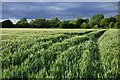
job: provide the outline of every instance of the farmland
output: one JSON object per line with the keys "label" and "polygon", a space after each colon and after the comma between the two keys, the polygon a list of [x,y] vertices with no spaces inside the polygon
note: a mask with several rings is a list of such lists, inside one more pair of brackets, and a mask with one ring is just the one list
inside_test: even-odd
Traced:
{"label": "farmland", "polygon": [[67,29],[2,29],[2,37],[1,41],[2,49],[2,54],[0,58],[2,61],[2,78],[60,78],[110,78],[119,78],[120,74],[119,63],[119,47],[120,43],[118,41],[120,36],[118,29]]}

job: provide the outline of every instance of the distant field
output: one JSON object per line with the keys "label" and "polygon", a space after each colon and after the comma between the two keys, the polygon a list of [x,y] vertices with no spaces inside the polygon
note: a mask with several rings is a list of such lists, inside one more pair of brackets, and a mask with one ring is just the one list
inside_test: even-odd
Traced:
{"label": "distant field", "polygon": [[2,78],[25,78],[23,77],[32,78],[87,78],[119,78],[120,74],[120,71],[118,63],[119,63],[119,47],[120,43],[118,43],[119,37],[120,39],[120,34],[118,34],[118,29],[107,29],[109,30],[103,29],[74,29],[1,29],[2,31],[2,41],[1,39],[2,45],[2,57],[1,55],[2,61]]}

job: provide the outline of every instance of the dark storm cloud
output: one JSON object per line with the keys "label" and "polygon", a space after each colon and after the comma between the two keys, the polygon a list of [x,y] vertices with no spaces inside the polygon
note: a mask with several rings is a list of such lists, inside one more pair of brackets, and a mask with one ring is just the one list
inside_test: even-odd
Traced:
{"label": "dark storm cloud", "polygon": [[23,0],[25,1],[21,0],[3,0],[3,2],[57,2],[55,1],[60,2],[119,2],[119,0],[83,0],[85,1],[81,0]]}
{"label": "dark storm cloud", "polygon": [[27,19],[41,18],[45,18],[49,19],[55,17],[57,17],[61,19],[73,19],[77,17],[77,16],[86,17],[92,17],[90,16],[100,13],[102,13],[106,16],[104,17],[109,17],[117,14],[117,2],[3,2],[2,7],[2,11],[3,9],[2,14],[3,14],[2,17],[4,19],[12,18],[16,18],[18,19],[24,17],[29,18]]}

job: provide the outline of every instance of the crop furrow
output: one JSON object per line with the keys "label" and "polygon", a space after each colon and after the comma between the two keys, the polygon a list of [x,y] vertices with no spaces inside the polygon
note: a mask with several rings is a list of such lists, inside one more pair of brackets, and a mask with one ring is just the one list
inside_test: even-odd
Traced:
{"label": "crop furrow", "polygon": [[[76,44],[80,44],[78,43],[89,39],[89,35],[88,37],[82,36],[77,36],[75,37],[70,39],[66,39],[66,40],[60,43],[59,42],[54,44],[51,46],[46,50],[43,49],[39,52],[38,50],[38,52],[37,54],[36,52],[37,58],[38,56],[39,58],[39,54],[38,53],[41,53],[43,54],[41,56],[43,57],[41,61],[43,60],[43,62],[47,62],[49,60],[46,61],[47,56],[44,55],[49,55],[50,59],[49,64],[51,60],[54,62],[56,58],[57,54],[57,53],[61,53],[65,50],[70,46],[72,46]],[[33,65],[37,63],[34,63],[33,60],[36,62],[38,61],[36,60],[32,59],[36,57],[36,56],[35,56],[32,54],[28,56],[28,57],[30,61],[31,62],[33,62],[33,63],[30,64],[33,64],[32,68],[30,70],[37,67],[34,67],[37,65]],[[42,63],[44,67],[45,64],[46,69],[48,65],[47,64],[47,63]],[[39,66],[37,66],[38,68],[39,70]],[[21,60],[20,64],[22,62]]]}
{"label": "crop furrow", "polygon": [[[48,72],[49,75],[45,75],[48,76],[52,76],[56,78],[66,78],[73,77],[73,75],[77,77],[79,77],[78,74],[79,73],[78,68],[79,67],[77,61],[78,60],[79,60],[83,52],[83,46],[89,41],[85,41],[85,42],[80,43],[73,46],[71,46],[60,54],[58,55],[57,56],[57,57],[54,63],[51,63],[49,71],[45,71]],[[39,77],[38,78],[43,76],[40,76],[41,72],[40,71],[36,74],[39,74]],[[72,71],[72,75],[70,77],[69,72]]]}
{"label": "crop furrow", "polygon": [[50,65],[52,62],[53,64],[56,59],[56,56],[61,53],[65,50],[70,46],[73,46],[75,44],[79,44],[79,43],[87,40],[90,38],[83,36],[75,36],[75,37],[68,39],[65,40],[61,42],[56,43],[50,46],[48,49],[44,50],[44,49],[39,52],[35,55],[30,55],[28,58],[27,63],[25,60],[24,65],[25,66],[29,65],[29,68],[26,68],[29,73],[29,74],[38,72],[39,70],[45,67],[45,68],[47,72],[47,68],[48,70]]}
{"label": "crop furrow", "polygon": [[[15,56],[20,56],[19,58],[18,57],[16,58],[18,61],[16,61],[18,65],[19,61],[20,61],[20,63],[23,61],[20,61],[21,60],[21,56],[24,56],[24,54],[26,54],[26,52],[23,53],[23,55],[22,55],[21,54],[19,55],[19,54]],[[11,61],[8,57],[8,60]],[[10,62],[6,62],[10,64]],[[28,57],[25,55],[26,58]],[[74,42],[76,42],[75,40]],[[9,65],[7,65],[9,67]],[[14,58],[13,61],[14,61]],[[11,57],[11,58],[13,58]],[[68,40],[69,41],[69,40]],[[28,50],[28,49],[27,49]],[[20,55],[21,55],[21,56]],[[4,62],[4,61],[3,61]]]}
{"label": "crop furrow", "polygon": [[[60,57],[59,54],[55,62],[56,63],[50,64],[53,66],[50,68],[53,68],[49,71],[47,72],[53,73],[52,76],[54,76],[56,78],[65,78],[65,76],[69,78],[70,77],[75,77],[76,75],[77,79],[79,76],[80,78],[91,77],[89,78],[96,77],[98,73],[99,76],[100,65],[99,62],[99,55],[98,50],[99,52],[98,46],[94,40],[93,42],[94,38],[91,42],[89,41],[85,42],[84,41],[84,45],[82,44],[78,45],[80,46],[74,47],[74,46],[67,49],[67,50],[60,54]],[[92,55],[91,56],[88,60],[88,61],[93,69],[93,70],[90,69],[89,66],[84,69],[85,70],[87,71],[85,72],[89,72],[91,73],[89,74],[94,74],[92,75],[88,75],[89,73],[85,73],[83,74],[79,73],[83,70],[81,70],[82,68],[80,69],[78,65],[78,64],[82,65],[81,64],[76,62],[80,59],[80,58],[82,54],[87,56],[85,57],[88,57],[88,55]],[[91,37],[90,35],[94,35],[99,34],[98,36],[101,36],[104,32],[105,31],[101,31],[97,32],[90,33],[89,37],[90,36]],[[89,54],[87,55],[86,55],[85,50],[86,50],[90,51],[88,52]],[[69,71],[73,71],[72,72],[71,76],[69,76]],[[88,49],[85,48],[86,43],[87,44],[89,44],[90,46],[87,45]],[[39,74],[40,74],[40,72],[36,73]],[[91,61],[89,60],[90,58],[91,60]],[[90,42],[91,43],[87,43],[89,42]],[[69,55],[64,55],[67,54]],[[65,56],[65,60],[64,58]],[[86,64],[85,66],[87,66]],[[90,71],[88,70],[92,70]],[[64,60],[66,61],[63,61]],[[84,62],[83,63],[84,65]]]}
{"label": "crop furrow", "polygon": [[[77,36],[76,39],[73,39],[73,42],[71,42],[71,44],[69,44],[70,43],[70,40],[68,39],[62,42],[62,43],[58,43],[58,44],[56,43],[56,44],[53,44],[53,47],[50,48],[53,49],[53,50],[50,51],[48,50],[45,51],[43,50],[44,52],[46,52],[46,53],[54,53],[54,50],[59,53],[61,53],[61,51],[63,52],[64,50],[66,50],[69,46],[71,46],[79,43],[80,40],[81,41],[81,40],[84,41],[84,39],[83,40],[82,39],[79,40],[79,37],[81,38],[81,36],[79,36],[79,37]],[[30,58],[31,57],[31,55],[34,55],[32,54],[30,55],[30,57],[29,57],[29,55],[27,56],[27,58]],[[55,50],[56,47],[54,47],[56,45],[58,49],[57,50]],[[60,48],[58,48],[59,47],[63,48],[63,49],[61,49],[61,51],[59,50]],[[20,63],[24,60],[24,57],[22,61],[20,61]],[[85,38],[85,36],[82,36],[83,37]],[[54,57],[56,58],[55,56],[53,57],[54,58]],[[63,45],[63,47],[61,47]],[[66,45],[66,47],[64,45]],[[30,60],[32,60],[32,58]],[[54,62],[55,60],[53,60]],[[89,38],[88,39],[86,38],[88,40]],[[25,56],[26,59],[26,56]],[[35,57],[35,56],[32,56]],[[15,61],[18,62],[18,61]],[[78,37],[78,39],[77,38]],[[66,43],[68,43],[66,44]],[[69,46],[68,45],[69,44]],[[38,52],[39,53],[39,51]],[[77,39],[77,40],[76,40]],[[57,45],[58,45],[58,46]],[[61,45],[61,46],[60,46]],[[68,46],[68,47],[67,46]],[[51,52],[52,51],[52,52]],[[41,53],[41,52],[40,52]],[[37,54],[37,53],[36,53]],[[55,55],[55,54],[54,54]],[[57,54],[56,54],[57,55]],[[23,55],[22,55],[23,56]],[[51,56],[52,57],[52,56]],[[45,58],[44,58],[45,59]],[[51,59],[52,60],[52,59]],[[33,65],[34,66],[34,65]]]}
{"label": "crop furrow", "polygon": [[[58,42],[60,42],[65,39],[70,37],[72,36],[62,35],[58,35],[56,38],[55,36],[53,40],[51,37],[50,41],[43,42],[39,42],[35,43],[34,42],[30,43],[26,44],[28,43],[25,44],[25,42],[23,45],[19,46],[21,44],[18,45],[17,43],[14,47],[14,45],[10,45],[12,46],[12,50],[10,49],[8,49],[12,51],[10,51],[11,55],[9,54],[6,55],[6,53],[5,55],[3,51],[3,54],[4,56],[1,57],[4,59],[2,59],[4,63],[3,64],[3,69],[4,67],[5,66],[9,67],[9,65],[13,63],[14,65],[19,64],[26,58],[27,58],[28,54],[29,56],[31,52],[32,55],[32,53],[36,53],[37,51],[41,51],[40,50],[45,48],[45,49],[51,45],[52,44]],[[16,51],[16,49],[19,51],[16,52],[14,52],[13,49]],[[6,65],[5,64],[6,62]]]}
{"label": "crop furrow", "polygon": [[120,33],[116,30],[107,30],[104,35],[101,36],[98,41],[98,45],[100,54],[100,60],[99,62],[101,63],[100,66],[102,70],[102,72],[100,76],[100,77],[104,78],[102,77],[107,78],[110,77],[108,78],[118,79],[120,74],[119,63],[119,45],[120,45],[119,41],[119,37],[120,35],[117,34]]}
{"label": "crop furrow", "polygon": [[[17,46],[17,44],[18,46],[17,41],[15,45],[16,45],[15,47],[13,43],[12,48],[14,46],[13,50],[9,49],[10,50],[12,50],[9,52],[12,52],[11,55],[8,56],[9,55],[4,54],[5,56],[3,57],[7,56],[7,59],[7,60],[3,58],[3,62],[16,65],[17,64],[19,64],[27,58],[29,54],[30,53],[34,55],[36,52],[37,51],[41,50],[42,49],[46,49],[51,45],[54,43],[58,42],[62,42],[60,41],[64,40],[64,37],[66,39],[71,37],[75,35],[73,34],[74,35],[70,35],[60,34],[60,35],[53,37],[55,36],[48,38],[44,39],[46,38],[42,38],[39,40],[38,38],[37,43],[38,44],[33,44],[36,42],[34,42],[27,44],[27,41],[26,44],[24,42],[23,47],[24,48]],[[81,35],[84,34],[90,33],[92,31],[86,31],[86,32],[78,34],[80,35],[81,34]],[[14,50],[15,52],[17,48],[18,50],[19,51],[14,53]],[[40,42],[42,41],[49,41],[47,42]],[[21,45],[20,43],[19,45]],[[4,67],[4,64],[3,65]]]}
{"label": "crop furrow", "polygon": [[70,32],[72,33],[65,32],[67,33],[64,32],[64,34],[71,35],[82,35],[87,34],[91,32],[94,32],[92,31],[87,31],[83,33],[78,32],[80,33],[77,32],[75,33]]}

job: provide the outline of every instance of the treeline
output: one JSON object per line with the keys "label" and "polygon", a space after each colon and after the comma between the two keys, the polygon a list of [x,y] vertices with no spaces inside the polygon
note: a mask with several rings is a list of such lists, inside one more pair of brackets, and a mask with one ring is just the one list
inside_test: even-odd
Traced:
{"label": "treeline", "polygon": [[119,16],[117,15],[112,17],[106,18],[105,18],[103,14],[99,14],[92,16],[89,20],[88,18],[84,19],[80,17],[79,17],[75,20],[67,20],[61,21],[57,18],[53,18],[50,20],[49,20],[42,18],[38,18],[34,19],[29,22],[28,22],[27,18],[22,18],[15,24],[13,24],[13,22],[9,20],[3,20],[5,21],[1,22],[2,24],[2,28],[73,28],[88,29],[103,29],[112,28],[116,29],[120,28],[120,24],[117,22],[120,22],[119,20]]}

